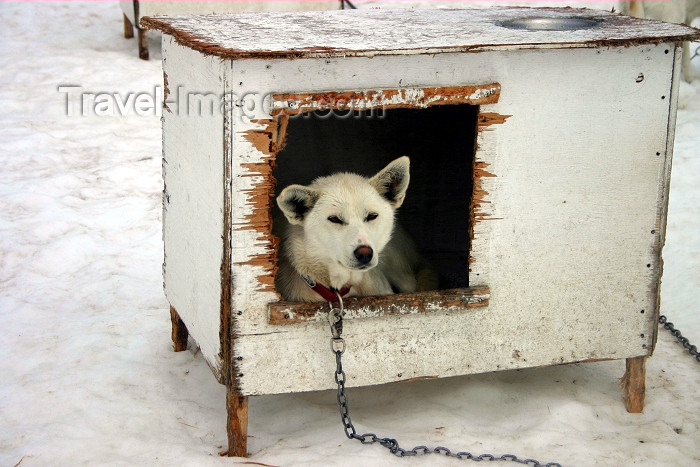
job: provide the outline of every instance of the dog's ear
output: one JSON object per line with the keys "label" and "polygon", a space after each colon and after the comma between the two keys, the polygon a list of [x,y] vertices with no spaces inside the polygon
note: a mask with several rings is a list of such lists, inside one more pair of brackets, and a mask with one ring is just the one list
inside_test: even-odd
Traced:
{"label": "dog's ear", "polygon": [[391,162],[383,169],[370,179],[370,183],[376,188],[380,195],[387,199],[394,209],[400,207],[404,200],[410,177],[409,171],[410,167],[410,160],[406,155]]}
{"label": "dog's ear", "polygon": [[277,198],[277,203],[280,208],[290,223],[295,224],[301,224],[309,210],[312,208],[318,199],[319,195],[317,190],[301,185],[290,185],[283,190]]}

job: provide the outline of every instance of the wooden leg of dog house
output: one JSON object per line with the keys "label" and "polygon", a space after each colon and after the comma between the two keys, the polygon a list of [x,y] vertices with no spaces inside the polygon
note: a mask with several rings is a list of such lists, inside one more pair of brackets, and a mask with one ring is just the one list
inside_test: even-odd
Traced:
{"label": "wooden leg of dog house", "polygon": [[126,15],[123,15],[124,33],[124,37],[128,39],[134,37],[133,25]]}
{"label": "wooden leg of dog house", "polygon": [[624,398],[627,411],[631,413],[640,413],[643,411],[645,396],[645,369],[646,357],[626,358],[626,371],[621,381],[624,392]]}
{"label": "wooden leg of dog house", "polygon": [[186,326],[174,308],[170,307],[171,320],[172,326],[172,339],[175,352],[185,351],[187,347],[188,337],[188,331]]}
{"label": "wooden leg of dog house", "polygon": [[228,445],[228,456],[233,457],[247,457],[247,440],[248,418],[248,396],[242,396],[229,384],[227,387],[227,410],[228,416],[227,423]]}
{"label": "wooden leg of dog house", "polygon": [[139,57],[144,60],[149,60],[148,34],[146,29],[138,28],[138,47]]}

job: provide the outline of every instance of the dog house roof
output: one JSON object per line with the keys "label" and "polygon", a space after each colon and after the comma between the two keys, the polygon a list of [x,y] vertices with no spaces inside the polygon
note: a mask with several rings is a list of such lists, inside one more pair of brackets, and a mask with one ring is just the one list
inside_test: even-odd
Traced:
{"label": "dog house roof", "polygon": [[142,18],[141,27],[159,30],[173,37],[180,44],[207,54],[229,59],[246,58],[303,58],[422,54],[503,49],[618,46],[700,39],[700,30],[681,25],[637,19],[599,10],[562,8],[491,8],[450,10],[430,9],[400,10],[344,10],[284,13],[275,12],[228,15],[165,16]]}

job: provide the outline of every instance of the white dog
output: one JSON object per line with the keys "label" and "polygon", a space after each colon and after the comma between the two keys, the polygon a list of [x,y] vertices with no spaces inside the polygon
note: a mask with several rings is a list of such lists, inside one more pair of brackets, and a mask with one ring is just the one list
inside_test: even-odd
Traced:
{"label": "white dog", "polygon": [[434,289],[437,285],[437,275],[418,254],[411,240],[394,222],[395,211],[403,203],[409,182],[409,157],[402,157],[393,161],[371,178],[349,173],[339,173],[314,180],[309,186],[289,185],[277,196],[277,204],[289,222],[282,236],[276,281],[277,290],[289,301],[325,301],[336,300],[336,294],[352,296],[383,295],[399,292]]}
{"label": "white dog", "polygon": [[[620,10],[623,14],[645,19],[651,19],[674,23],[690,25],[696,18],[700,17],[700,0],[671,0],[655,1],[633,0],[631,1],[620,1]],[[692,82],[694,78],[690,62],[691,56],[690,43],[685,41],[683,45],[682,68],[683,79],[687,82]]]}

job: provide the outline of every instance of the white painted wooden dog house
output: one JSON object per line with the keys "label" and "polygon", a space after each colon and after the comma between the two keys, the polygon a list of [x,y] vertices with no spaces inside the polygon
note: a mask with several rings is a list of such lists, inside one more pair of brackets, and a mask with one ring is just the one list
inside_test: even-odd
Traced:
{"label": "white painted wooden dog house", "polygon": [[411,156],[411,184],[398,218],[442,275],[442,291],[345,300],[344,366],[352,386],[608,359],[627,359],[626,396],[629,411],[641,411],[644,391],[644,359],[652,353],[656,341],[660,282],[682,41],[698,37],[698,31],[684,26],[639,20],[595,10],[517,8],[480,10],[341,11],[145,18],[141,25],[163,31],[163,62],[166,93],[163,127],[165,291],[172,308],[175,349],[185,349],[189,330],[219,381],[228,387],[229,454],[246,455],[247,396],[334,388],[334,355],[330,351],[326,304],[284,303],[274,287],[278,238],[272,233],[274,196],[283,186],[341,170],[370,175],[399,155]]}

